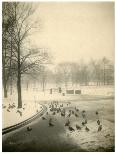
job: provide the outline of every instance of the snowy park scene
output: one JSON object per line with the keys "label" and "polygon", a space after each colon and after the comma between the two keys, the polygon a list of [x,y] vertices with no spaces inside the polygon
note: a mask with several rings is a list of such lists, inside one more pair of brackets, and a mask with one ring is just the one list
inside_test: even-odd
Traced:
{"label": "snowy park scene", "polygon": [[114,68],[114,54],[115,48],[114,37],[115,31],[114,6],[114,2],[38,2],[25,2],[12,1],[8,2],[2,2],[2,151],[5,152],[115,152],[115,107]]}

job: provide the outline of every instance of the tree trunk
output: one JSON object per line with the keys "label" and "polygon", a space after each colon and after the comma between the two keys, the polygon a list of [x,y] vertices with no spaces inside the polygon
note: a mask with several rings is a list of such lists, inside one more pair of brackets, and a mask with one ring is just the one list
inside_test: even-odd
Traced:
{"label": "tree trunk", "polygon": [[103,75],[103,82],[105,86],[106,82],[105,83],[106,79],[105,70],[105,65],[104,63]]}
{"label": "tree trunk", "polygon": [[[5,66],[6,52],[6,40],[5,42],[5,46],[3,50],[2,48],[2,61],[3,75],[3,84],[4,94],[4,98],[7,98],[7,86],[6,73]],[[5,38],[6,36],[6,30],[5,32]],[[3,52],[4,52],[4,53],[3,54]]]}
{"label": "tree trunk", "polygon": [[[4,98],[7,98],[7,84],[6,80],[5,67],[5,63],[4,65],[5,62],[3,62],[3,84],[4,94]],[[3,60],[4,61],[4,57]]]}
{"label": "tree trunk", "polygon": [[4,80],[4,98],[7,98],[7,87],[6,80]]}
{"label": "tree trunk", "polygon": [[18,97],[18,108],[22,108],[22,102],[21,89],[21,70],[20,66],[21,68],[20,63],[20,45],[18,45],[18,70],[16,71],[18,71],[17,75],[18,75],[17,79],[18,77],[17,81],[17,85]]}
{"label": "tree trunk", "polygon": [[21,89],[21,75],[19,73],[17,83],[18,96],[18,108],[22,108],[22,102]]}

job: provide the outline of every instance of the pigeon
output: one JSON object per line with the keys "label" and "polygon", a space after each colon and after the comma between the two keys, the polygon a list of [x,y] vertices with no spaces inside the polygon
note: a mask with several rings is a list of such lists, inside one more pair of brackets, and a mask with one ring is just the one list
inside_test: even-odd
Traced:
{"label": "pigeon", "polygon": [[27,131],[31,131],[32,129],[32,128],[28,126],[27,129]]}
{"label": "pigeon", "polygon": [[6,106],[1,107],[4,108],[6,108]]}
{"label": "pigeon", "polygon": [[102,130],[102,125],[99,125],[98,130],[98,132]]}
{"label": "pigeon", "polygon": [[53,115],[55,115],[55,112],[53,112]]}
{"label": "pigeon", "polygon": [[21,114],[19,115],[22,116],[22,112],[18,110],[17,109],[17,113]]}
{"label": "pigeon", "polygon": [[9,111],[11,110],[7,109],[8,112],[11,112]]}
{"label": "pigeon", "polygon": [[74,114],[74,111],[72,109],[72,114]]}
{"label": "pigeon", "polygon": [[49,121],[49,126],[54,126],[54,124],[50,122]]}
{"label": "pigeon", "polygon": [[110,134],[108,134],[104,136],[106,137],[104,138],[108,138],[110,135]]}
{"label": "pigeon", "polygon": [[67,122],[66,121],[65,126],[69,126],[70,125],[70,121],[68,119]]}
{"label": "pigeon", "polygon": [[76,109],[77,113],[79,110],[80,109]]}
{"label": "pigeon", "polygon": [[83,110],[82,113],[85,113],[85,110]]}
{"label": "pigeon", "polygon": [[46,118],[44,117],[41,118],[44,120],[46,120]]}
{"label": "pigeon", "polygon": [[51,127],[55,125],[52,123],[52,118],[50,118],[49,121],[49,126],[51,126]]}
{"label": "pigeon", "polygon": [[85,130],[86,130],[87,132],[91,130],[86,126]]}
{"label": "pigeon", "polygon": [[97,124],[100,125],[100,120],[97,120]]}
{"label": "pigeon", "polygon": [[65,118],[65,113],[62,113],[61,111],[61,116],[64,116]]}
{"label": "pigeon", "polygon": [[85,119],[85,124],[87,124],[87,119]]}
{"label": "pigeon", "polygon": [[50,110],[51,111],[53,111],[52,107]]}
{"label": "pigeon", "polygon": [[83,113],[82,112],[82,117],[85,118],[87,116]]}
{"label": "pigeon", "polygon": [[85,122],[82,122],[83,127],[85,124]]}
{"label": "pigeon", "polygon": [[77,130],[81,130],[81,127],[80,126],[76,124],[76,128]]}
{"label": "pigeon", "polygon": [[79,117],[78,114],[75,113],[75,117]]}
{"label": "pigeon", "polygon": [[71,115],[71,113],[69,113],[67,117],[70,117]]}
{"label": "pigeon", "polygon": [[75,131],[74,128],[73,129],[70,125],[69,128],[70,131]]}

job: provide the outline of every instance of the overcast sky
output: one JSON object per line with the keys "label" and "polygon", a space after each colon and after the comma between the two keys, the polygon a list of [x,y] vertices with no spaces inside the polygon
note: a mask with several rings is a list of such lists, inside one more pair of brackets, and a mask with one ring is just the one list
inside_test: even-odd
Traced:
{"label": "overcast sky", "polygon": [[66,3],[60,2],[62,3],[54,2],[48,2],[44,3],[36,3],[37,9],[35,13],[36,18],[41,21],[41,29],[32,35],[31,38],[32,39],[31,44],[36,46],[37,47],[49,47],[54,58],[54,61],[57,63],[64,61],[77,61],[80,59],[89,60],[87,59],[93,58],[98,59],[103,57],[104,56],[109,57],[107,58],[113,59],[114,57],[114,3],[112,2],[99,2],[89,3],[81,2],[83,3],[75,2]]}

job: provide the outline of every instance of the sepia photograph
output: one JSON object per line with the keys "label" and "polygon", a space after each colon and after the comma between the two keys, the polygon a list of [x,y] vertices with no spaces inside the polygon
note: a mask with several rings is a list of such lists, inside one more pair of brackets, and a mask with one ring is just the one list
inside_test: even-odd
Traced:
{"label": "sepia photograph", "polygon": [[115,1],[92,1],[88,2],[70,1],[43,1],[14,1],[2,1],[2,61],[2,107],[2,152],[115,152],[115,82],[114,78],[115,62]]}

